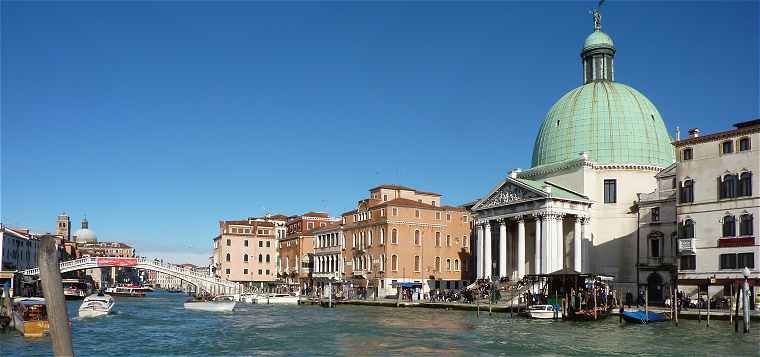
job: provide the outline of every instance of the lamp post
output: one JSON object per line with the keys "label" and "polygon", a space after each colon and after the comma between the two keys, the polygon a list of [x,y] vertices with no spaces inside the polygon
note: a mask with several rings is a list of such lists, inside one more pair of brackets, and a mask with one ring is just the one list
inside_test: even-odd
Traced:
{"label": "lamp post", "polygon": [[748,280],[750,273],[749,269],[745,266],[742,272],[744,277],[743,288],[743,303],[744,325],[744,332],[747,333],[749,332],[750,315],[749,308],[749,287]]}

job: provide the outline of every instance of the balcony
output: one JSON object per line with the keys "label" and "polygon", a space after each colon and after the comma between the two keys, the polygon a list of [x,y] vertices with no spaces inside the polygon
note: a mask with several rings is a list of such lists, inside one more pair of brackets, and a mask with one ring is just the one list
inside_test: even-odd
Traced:
{"label": "balcony", "polygon": [[718,239],[718,247],[722,248],[723,247],[737,247],[752,246],[756,243],[753,236],[739,236],[737,237],[726,237]]}
{"label": "balcony", "polygon": [[353,275],[356,276],[366,277],[368,272],[367,271],[366,269],[361,269],[363,270],[353,270]]}
{"label": "balcony", "polygon": [[340,280],[342,276],[343,275],[339,272],[315,272],[311,275],[315,278],[322,278]]}
{"label": "balcony", "polygon": [[696,239],[694,238],[683,238],[678,240],[679,252],[682,254],[695,254],[696,252]]}

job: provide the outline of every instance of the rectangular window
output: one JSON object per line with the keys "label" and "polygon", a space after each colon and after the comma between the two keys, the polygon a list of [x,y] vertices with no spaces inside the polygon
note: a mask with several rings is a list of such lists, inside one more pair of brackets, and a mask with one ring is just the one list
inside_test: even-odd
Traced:
{"label": "rectangular window", "polygon": [[384,194],[383,197],[383,201],[388,201],[388,197],[387,194]]}
{"label": "rectangular window", "polygon": [[726,141],[721,143],[721,153],[724,154],[728,154],[733,153],[733,141]]}
{"label": "rectangular window", "polygon": [[463,236],[462,244],[465,248],[466,247],[468,246],[468,238],[467,236]]}
{"label": "rectangular window", "polygon": [[446,214],[446,219],[447,221],[451,221],[451,214],[449,213]]}
{"label": "rectangular window", "polygon": [[244,240],[244,246],[247,247],[249,246],[249,244],[248,240]]}
{"label": "rectangular window", "polygon": [[270,275],[270,271],[268,268],[266,271],[266,275]]}
{"label": "rectangular window", "polygon": [[262,269],[259,269],[258,272],[259,275],[262,275]]}
{"label": "rectangular window", "polygon": [[271,246],[271,242],[267,241],[266,243],[266,247],[270,247]]}
{"label": "rectangular window", "polygon": [[419,210],[415,210],[415,217],[418,218],[420,217],[420,212]]}
{"label": "rectangular window", "polygon": [[248,273],[248,269],[244,269],[244,274],[247,275]]}
{"label": "rectangular window", "polygon": [[659,222],[660,220],[660,209],[659,207],[655,207],[651,209],[651,218],[652,222]]}
{"label": "rectangular window", "polygon": [[616,180],[614,179],[606,179],[608,180],[604,180],[604,203],[616,203]]}
{"label": "rectangular window", "polygon": [[441,218],[441,214],[440,212],[436,212],[435,218],[436,220],[440,220]]}
{"label": "rectangular window", "polygon": [[696,255],[685,255],[680,257],[680,269],[683,270],[695,270],[696,268]]}
{"label": "rectangular window", "polygon": [[754,269],[754,253],[741,253],[737,254],[738,258],[738,262],[737,269],[742,269],[746,267],[750,269]]}
{"label": "rectangular window", "polygon": [[686,161],[694,159],[693,158],[693,149],[691,148],[684,148],[682,152],[682,161]]}
{"label": "rectangular window", "polygon": [[226,245],[229,246],[231,246],[231,240],[229,239],[226,240]]}
{"label": "rectangular window", "polygon": [[395,207],[393,207],[392,210],[392,214],[393,216],[397,216],[398,214],[398,209]]}
{"label": "rectangular window", "polygon": [[380,216],[385,216],[385,210],[383,207],[380,211]]}
{"label": "rectangular window", "polygon": [[720,269],[737,269],[737,254],[731,253],[729,254],[721,254],[720,257]]}
{"label": "rectangular window", "polygon": [[259,247],[263,247],[263,241],[259,241]]}
{"label": "rectangular window", "polygon": [[739,151],[746,151],[750,150],[751,147],[750,142],[750,138],[746,137],[745,138],[741,138],[739,141]]}
{"label": "rectangular window", "polygon": [[414,268],[415,272],[419,272],[420,270],[420,256],[415,256],[414,259]]}
{"label": "rectangular window", "polygon": [[229,275],[230,274],[230,270],[228,267],[225,271],[227,275],[228,274]]}

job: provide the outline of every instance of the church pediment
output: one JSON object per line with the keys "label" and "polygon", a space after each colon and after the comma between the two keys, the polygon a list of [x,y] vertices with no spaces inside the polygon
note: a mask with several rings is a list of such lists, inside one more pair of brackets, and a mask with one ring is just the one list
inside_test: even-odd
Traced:
{"label": "church pediment", "polygon": [[494,190],[484,199],[474,206],[472,210],[480,210],[509,205],[518,202],[547,197],[547,194],[534,188],[523,184],[516,180],[507,179]]}

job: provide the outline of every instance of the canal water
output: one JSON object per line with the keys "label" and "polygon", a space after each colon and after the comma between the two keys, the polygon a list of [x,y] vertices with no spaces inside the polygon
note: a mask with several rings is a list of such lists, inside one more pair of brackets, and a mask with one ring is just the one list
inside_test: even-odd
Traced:
{"label": "canal water", "polygon": [[[478,319],[473,312],[449,311],[433,309],[345,306],[329,309],[313,306],[240,305],[233,313],[190,312],[183,309],[184,296],[177,294],[153,293],[145,298],[118,298],[114,315],[87,319],[75,318],[80,301],[69,302],[68,309],[71,316],[75,350],[78,356],[403,356],[421,355],[434,356],[557,356],[561,355],[598,356],[760,356],[760,322],[750,335],[735,334],[726,321],[713,321],[709,329],[695,321],[683,321],[677,328],[668,323],[645,325],[619,325],[616,318],[594,323],[539,321],[499,314],[489,317],[486,312]],[[13,332],[0,333],[0,356],[51,356],[51,347],[49,338],[28,339]]]}

